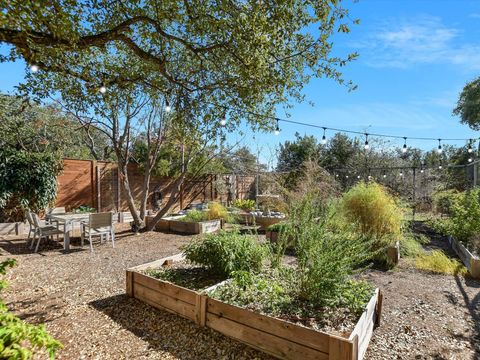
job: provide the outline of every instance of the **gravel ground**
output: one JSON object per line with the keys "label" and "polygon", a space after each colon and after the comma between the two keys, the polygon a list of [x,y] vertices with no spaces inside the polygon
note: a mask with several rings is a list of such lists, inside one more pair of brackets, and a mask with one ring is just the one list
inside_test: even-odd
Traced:
{"label": "gravel ground", "polygon": [[[18,260],[18,266],[11,270],[7,277],[11,285],[3,294],[9,308],[29,322],[45,323],[48,331],[66,345],[58,354],[58,359],[271,359],[272,358],[206,328],[201,328],[177,316],[157,310],[139,301],[125,296],[124,269],[176,253],[179,247],[192,237],[169,234],[151,233],[136,236],[126,232],[119,234],[115,250],[109,244],[95,245],[95,251],[92,255],[86,245],[82,251],[74,240],[71,253],[64,253],[59,243],[44,244],[38,254],[32,254],[22,239],[0,236],[0,258],[13,257]],[[381,325],[375,332],[365,359],[371,360],[408,359],[480,359],[480,297],[479,292],[480,282],[447,276],[426,274],[415,270],[404,260],[395,271],[385,272],[373,270],[364,275],[384,291],[383,317]]]}
{"label": "gravel ground", "polygon": [[190,322],[172,314],[154,309],[138,300],[129,298],[125,294],[125,273],[124,269],[168,256],[179,252],[179,246],[188,242],[191,237],[171,234],[153,233],[134,235],[126,233],[118,233],[115,250],[110,244],[94,245],[94,254],[90,253],[88,245],[81,249],[78,240],[73,242],[72,251],[66,254],[59,243],[42,244],[38,254],[32,254],[24,240],[0,236],[0,261],[8,257],[17,258],[18,265],[9,271],[7,278],[11,286],[2,293],[9,309],[31,323],[45,323],[48,331],[66,346],[56,354],[58,359],[237,359],[268,359],[272,358],[206,328],[202,329]]}

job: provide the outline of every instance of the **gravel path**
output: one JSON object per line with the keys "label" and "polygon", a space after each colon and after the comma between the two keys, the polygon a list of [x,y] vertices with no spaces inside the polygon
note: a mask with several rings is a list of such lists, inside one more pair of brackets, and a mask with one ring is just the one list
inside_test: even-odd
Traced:
{"label": "gravel path", "polygon": [[[206,328],[201,328],[177,316],[157,310],[139,301],[125,296],[124,269],[179,252],[179,247],[192,237],[158,233],[149,233],[136,236],[126,232],[119,235],[115,250],[108,244],[96,245],[92,255],[87,246],[82,250],[73,241],[73,251],[65,255],[60,245],[54,243],[42,248],[40,253],[32,255],[24,240],[0,237],[0,261],[8,256],[18,259],[18,266],[9,272],[10,288],[3,292],[7,305],[18,315],[30,322],[44,322],[49,332],[64,343],[65,348],[58,353],[58,359],[266,359],[272,358]],[[375,332],[366,357],[367,360],[412,359],[480,359],[480,292],[480,282],[447,276],[426,274],[415,270],[403,260],[397,269],[389,272],[371,270],[364,276],[384,291],[383,317],[381,325]]]}

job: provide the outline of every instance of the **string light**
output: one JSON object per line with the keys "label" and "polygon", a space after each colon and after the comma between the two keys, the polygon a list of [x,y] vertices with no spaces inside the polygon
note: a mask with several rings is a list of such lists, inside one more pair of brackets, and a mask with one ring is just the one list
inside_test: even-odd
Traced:
{"label": "string light", "polygon": [[387,176],[385,170],[383,173],[383,178],[386,178]]}
{"label": "string light", "polygon": [[107,90],[106,86],[105,85],[101,85],[99,89],[99,92],[103,94],[105,94]]}
{"label": "string light", "polygon": [[407,145],[406,143],[407,137],[404,137],[404,144],[402,150],[403,153],[406,153],[407,151]]}
{"label": "string light", "polygon": [[442,147],[441,143],[441,139],[438,139],[438,143],[439,143],[437,150],[438,153],[441,154],[443,150]]}
{"label": "string light", "polygon": [[320,142],[323,146],[324,145],[327,143],[326,136],[326,129],[327,128],[323,127],[323,134],[322,138]]}
{"label": "string light", "polygon": [[279,121],[280,120],[276,119],[276,128],[274,134],[278,136],[280,134]]}
{"label": "string light", "polygon": [[403,176],[403,172],[400,172],[399,174],[402,178]]}
{"label": "string light", "polygon": [[39,70],[39,66],[35,64],[32,64],[30,68],[31,71],[35,73],[36,72]]}
{"label": "string light", "polygon": [[359,175],[357,175],[357,178],[360,179],[362,177]]}
{"label": "string light", "polygon": [[366,133],[365,132],[366,141],[365,139],[364,149],[367,150],[369,149],[368,136],[370,134]]}
{"label": "string light", "polygon": [[168,100],[165,100],[165,105],[166,103],[164,110],[165,108],[165,112],[171,112],[172,109],[170,105]]}
{"label": "string light", "polygon": [[439,170],[440,168],[440,171],[443,167],[441,163],[438,167]]}
{"label": "string light", "polygon": [[226,118],[224,117],[226,116],[223,116],[220,121],[220,125],[223,126],[225,126],[227,122]]}
{"label": "string light", "polygon": [[468,147],[468,153],[472,153],[473,151],[472,143],[472,139],[470,139]]}

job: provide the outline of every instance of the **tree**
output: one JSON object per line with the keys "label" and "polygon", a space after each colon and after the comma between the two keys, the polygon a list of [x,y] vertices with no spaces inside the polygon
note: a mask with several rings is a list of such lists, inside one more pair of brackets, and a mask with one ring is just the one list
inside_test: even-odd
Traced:
{"label": "tree", "polygon": [[0,148],[39,153],[54,153],[60,156],[69,158],[107,160],[111,152],[106,139],[100,132],[92,128],[84,132],[79,132],[79,126],[76,120],[66,114],[54,105],[41,106],[30,101],[26,101],[18,97],[5,94],[0,94],[0,136]]}
{"label": "tree", "polygon": [[[128,194],[128,167],[131,145],[141,133],[128,119],[148,119],[147,108],[159,114],[158,102],[174,107],[174,126],[179,126],[181,142],[192,141],[182,168],[172,188],[174,196],[187,175],[186,167],[220,132],[218,121],[227,117],[226,131],[235,131],[244,119],[256,130],[270,130],[276,105],[303,99],[302,88],[313,77],[328,77],[353,89],[351,82],[345,83],[339,68],[355,58],[357,54],[349,54],[343,58],[332,56],[331,36],[338,32],[348,33],[351,21],[346,10],[336,0],[280,2],[236,1],[207,2],[198,0],[176,1],[148,0],[140,3],[133,0],[107,2],[88,0],[80,3],[63,0],[36,3],[13,0],[2,3],[0,41],[11,46],[10,56],[0,59],[5,62],[21,58],[40,71],[27,73],[27,83],[20,87],[20,91],[41,99],[60,94],[68,109],[73,112],[86,128],[92,126],[101,129],[109,138],[125,175],[122,182]],[[161,136],[157,125],[153,125],[148,161],[145,165],[145,183],[156,162]],[[142,94],[148,94],[148,105],[138,107]],[[141,224],[143,209],[141,204],[139,215],[134,217],[136,223]],[[169,209],[165,206],[157,215],[151,226]],[[130,211],[135,212],[135,202],[129,201]],[[207,163],[211,161],[212,156],[206,156]]]}
{"label": "tree", "polygon": [[467,124],[471,128],[475,130],[480,130],[480,76],[478,78],[466,84],[462,91],[461,91],[457,105],[453,111],[453,114],[460,116],[460,120],[463,124]]}
{"label": "tree", "polygon": [[225,171],[234,174],[252,175],[257,173],[259,171],[266,171],[266,164],[259,164],[257,161],[257,156],[252,153],[248,147],[243,146],[230,153],[224,153],[220,155],[220,159],[223,164]]}

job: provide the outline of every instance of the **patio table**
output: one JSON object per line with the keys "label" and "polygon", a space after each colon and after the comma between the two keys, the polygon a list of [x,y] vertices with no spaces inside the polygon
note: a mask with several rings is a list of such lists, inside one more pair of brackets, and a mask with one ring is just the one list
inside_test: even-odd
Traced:
{"label": "patio table", "polygon": [[48,216],[49,219],[57,221],[62,224],[64,224],[64,250],[70,250],[70,234],[73,230],[73,225],[78,222],[79,223],[84,221],[88,221],[90,213],[77,213],[75,214],[52,214]]}

